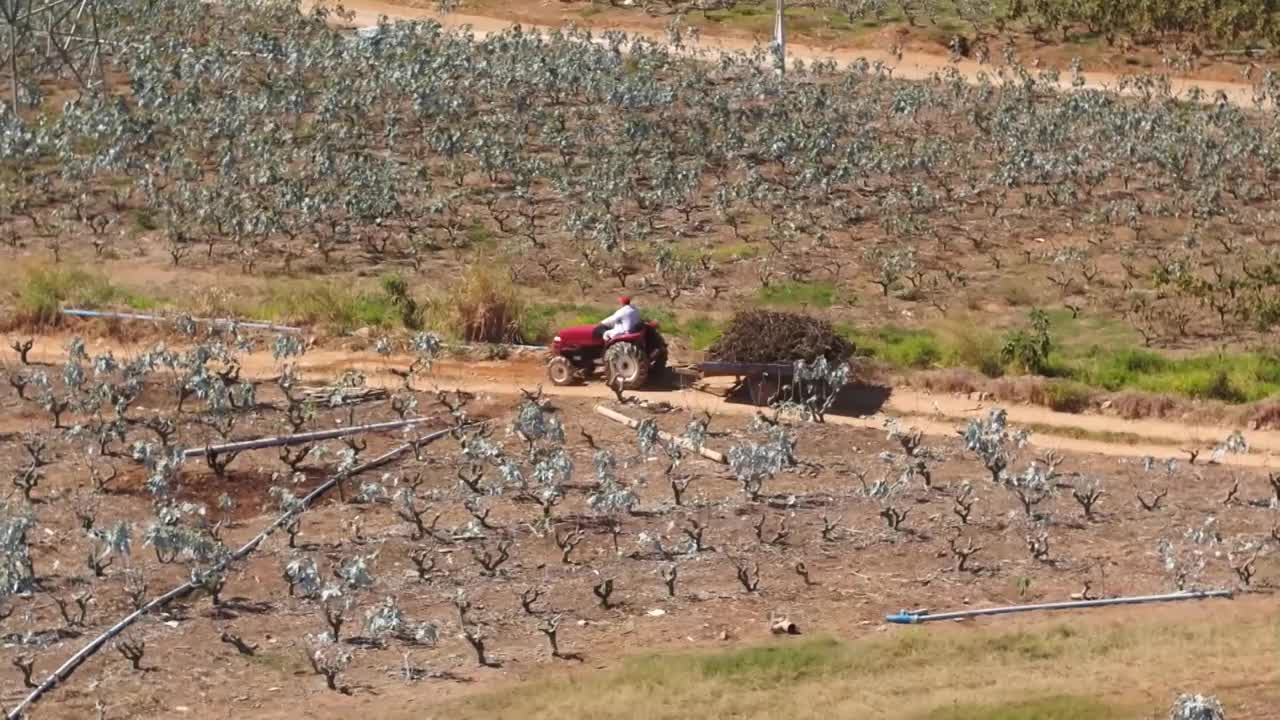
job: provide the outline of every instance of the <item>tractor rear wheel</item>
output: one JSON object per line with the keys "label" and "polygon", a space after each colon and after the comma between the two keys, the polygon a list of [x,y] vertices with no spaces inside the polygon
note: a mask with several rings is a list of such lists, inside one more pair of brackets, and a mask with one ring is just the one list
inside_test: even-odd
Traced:
{"label": "tractor rear wheel", "polygon": [[604,356],[605,378],[610,387],[631,390],[643,387],[647,380],[650,371],[648,359],[637,344],[629,342],[618,342],[608,348]]}
{"label": "tractor rear wheel", "polygon": [[572,384],[575,378],[574,369],[568,359],[562,356],[558,356],[552,358],[547,365],[547,375],[554,386],[564,386]]}

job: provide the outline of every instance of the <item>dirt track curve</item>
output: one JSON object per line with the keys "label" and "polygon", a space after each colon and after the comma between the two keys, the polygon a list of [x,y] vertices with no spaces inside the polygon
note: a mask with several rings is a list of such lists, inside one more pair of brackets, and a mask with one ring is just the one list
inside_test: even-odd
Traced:
{"label": "dirt track curve", "polygon": [[[880,430],[891,416],[930,435],[953,435],[966,418],[982,416],[997,406],[1006,408],[1011,425],[1035,426],[1030,444],[1046,449],[1123,457],[1186,458],[1185,448],[1207,449],[1225,438],[1234,428],[1209,425],[1192,425],[1163,420],[1128,420],[1109,416],[1060,413],[1036,406],[1006,405],[908,389],[864,388],[852,391],[840,410],[827,415],[827,423]],[[460,390],[479,395],[511,395],[542,385],[545,393],[554,396],[612,399],[614,394],[600,383],[557,388],[546,383],[540,358],[534,357],[507,361],[442,360],[435,363],[431,373],[416,382],[415,390]],[[395,355],[384,357],[372,352],[313,349],[295,363],[301,377],[308,382],[329,382],[351,369],[366,375],[369,386],[400,387],[402,381],[390,370],[408,368],[413,358]],[[692,389],[658,389],[631,393],[627,395],[692,411],[705,411],[715,415],[752,415],[760,409],[750,404],[726,400],[713,394]],[[1255,431],[1246,433],[1252,451],[1245,455],[1230,455],[1222,459],[1223,464],[1263,468],[1280,467],[1280,431]],[[246,379],[267,380],[279,374],[279,366],[268,351],[257,351],[241,355],[242,374]],[[64,345],[69,336],[38,337],[30,358],[35,362],[60,363],[65,359]],[[91,355],[111,351],[119,357],[129,357],[154,346],[154,342],[131,344],[93,340],[87,343]],[[1124,436],[1142,439],[1135,442],[1115,442],[1077,437],[1081,434]],[[4,337],[6,346],[16,338]],[[11,432],[21,428],[0,428]]]}
{"label": "dirt track curve", "polygon": [[[881,64],[892,69],[895,77],[911,80],[924,80],[948,67],[954,67],[965,77],[974,82],[981,75],[993,76],[997,68],[970,60],[951,62],[946,56],[916,52],[905,52],[900,56],[885,50],[869,49],[831,50],[787,42],[787,55],[790,60],[833,61],[842,66],[860,60]],[[555,28],[514,22],[499,18],[455,13],[441,14],[429,9],[372,0],[344,0],[343,6],[356,15],[351,25],[358,27],[375,26],[381,16],[391,20],[433,20],[447,27],[470,28],[478,38],[519,25],[525,30],[548,31]],[[1169,89],[1175,96],[1184,96],[1197,88],[1204,93],[1206,101],[1213,102],[1220,95],[1234,105],[1253,106],[1254,89],[1250,84],[1169,77]],[[743,39],[703,34],[694,51],[718,52],[750,51],[757,43]],[[1120,84],[1123,76],[1111,73],[1083,72],[1084,89],[1115,90]],[[650,30],[622,25],[611,28],[665,43],[665,34]],[[1071,75],[1064,72],[1057,85],[1065,92],[1073,89]],[[315,0],[304,0],[304,8],[315,4]]]}

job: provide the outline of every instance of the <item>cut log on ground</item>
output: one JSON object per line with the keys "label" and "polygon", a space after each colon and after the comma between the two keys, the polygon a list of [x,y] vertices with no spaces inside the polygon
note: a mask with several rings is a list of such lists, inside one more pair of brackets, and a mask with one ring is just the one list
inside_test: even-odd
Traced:
{"label": "cut log on ground", "polygon": [[281,436],[240,441],[223,444],[183,449],[183,459],[202,456],[303,444],[344,437],[355,434],[386,432],[440,419],[439,416],[432,416],[376,423],[371,424]]}
{"label": "cut log on ground", "polygon": [[[335,474],[302,498],[297,508],[286,511],[240,548],[209,569],[205,575],[225,572],[235,563],[243,560],[257,550],[270,535],[313,507],[315,502],[339,483],[384,466],[408,452],[416,450],[456,430],[475,425],[471,423],[463,426],[436,431],[403,444],[345,472]],[[29,708],[54,688],[68,680],[72,673],[107,643],[143,617],[167,605],[174,600],[189,595],[201,586],[195,577],[155,598],[125,617],[85,645],[55,670],[24,699],[6,713],[0,713],[7,720],[21,720]]]}
{"label": "cut log on ground", "polygon": [[[698,447],[688,440],[659,430],[657,435],[664,441],[676,444],[683,448],[697,453],[703,457],[721,464],[727,464],[727,459],[724,454],[704,447]],[[640,421],[608,408],[596,405],[594,410],[597,414],[636,430],[640,426]]]}

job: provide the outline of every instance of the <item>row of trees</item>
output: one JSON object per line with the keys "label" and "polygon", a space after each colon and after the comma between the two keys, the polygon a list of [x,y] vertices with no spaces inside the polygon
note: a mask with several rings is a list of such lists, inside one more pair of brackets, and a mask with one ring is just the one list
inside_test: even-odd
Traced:
{"label": "row of trees", "polygon": [[1012,30],[1030,30],[1037,38],[1052,41],[1065,41],[1082,34],[1103,38],[1110,45],[1123,38],[1142,44],[1190,38],[1203,44],[1233,48],[1246,43],[1274,46],[1280,39],[1280,10],[1266,0],[1173,0],[1166,2],[1142,0],[1014,0],[1008,3],[989,0],[833,0],[829,5],[854,19],[900,16],[911,26],[926,24],[935,17],[957,16],[970,24],[979,40]]}
{"label": "row of trees", "polygon": [[[47,94],[59,79],[57,67],[40,68],[20,112],[5,115],[0,152],[11,172],[0,180],[0,241],[47,248],[56,258],[73,245],[108,254],[138,243],[177,264],[237,262],[248,273],[270,264],[286,271],[326,272],[350,264],[432,269],[496,249],[519,284],[641,285],[676,301],[691,295],[734,295],[782,284],[824,283],[945,310],[958,302],[982,305],[993,282],[1014,272],[1054,289],[1068,304],[1126,316],[1156,343],[1198,333],[1237,336],[1276,324],[1271,226],[1280,159],[1272,115],[1221,104],[1177,103],[1156,78],[1128,79],[1129,99],[1097,91],[1057,94],[1055,71],[1033,72],[1013,60],[973,84],[951,70],[921,83],[899,82],[883,66],[799,64],[784,82],[769,70],[764,50],[689,60],[684,51],[619,34],[501,32],[480,40],[430,24],[386,24],[354,38],[330,29],[323,9],[304,16],[290,2],[248,6],[170,0],[117,3],[100,23],[112,41],[103,61],[128,87],[93,87],[58,109]],[[1260,106],[1274,98],[1280,85],[1269,75],[1256,86]]]}
{"label": "row of trees", "polygon": [[[262,598],[270,610],[303,609],[307,662],[335,690],[350,689],[341,676],[365,651],[392,648],[425,653],[457,632],[483,666],[501,662],[497,654],[519,628],[546,638],[553,658],[572,658],[558,633],[575,592],[605,612],[633,612],[619,600],[639,595],[676,598],[694,583],[729,581],[751,598],[772,592],[786,575],[806,589],[821,587],[821,570],[804,562],[815,547],[826,557],[853,557],[884,544],[946,559],[938,570],[967,585],[1020,571],[1028,582],[1042,573],[1085,576],[1085,592],[1128,591],[1144,571],[1126,564],[1127,575],[1094,581],[1090,562],[1073,551],[1072,540],[1105,528],[1136,506],[1097,470],[1077,472],[1058,454],[1030,455],[1026,433],[1010,429],[1000,411],[968,424],[957,443],[929,444],[920,432],[892,422],[885,451],[862,460],[805,450],[808,442],[848,444],[839,428],[818,429],[812,405],[788,399],[741,430],[711,430],[709,417],[688,418],[676,442],[663,440],[654,417],[610,443],[591,435],[540,393],[530,392],[504,417],[472,427],[465,394],[439,393],[429,401],[451,420],[455,450],[439,448],[383,475],[353,477],[338,484],[339,504],[326,511],[342,521],[337,534],[309,524],[299,496],[315,472],[346,474],[374,453],[358,435],[331,443],[281,448],[277,458],[206,451],[184,463],[183,448],[208,448],[218,441],[358,421],[336,391],[329,407],[297,382],[297,359],[306,348],[290,335],[269,344],[280,370],[269,385],[239,376],[240,359],[255,344],[233,328],[176,350],[158,348],[128,359],[92,354],[81,340],[72,340],[61,366],[20,366],[9,377],[15,396],[48,414],[50,428],[23,438],[23,458],[10,469],[22,497],[0,512],[0,598],[13,618],[36,613],[40,594],[54,598],[63,622],[53,633],[66,637],[109,624],[108,607],[140,607],[167,582],[195,579],[225,628],[221,640],[247,656],[255,652],[253,639],[239,636],[229,620],[246,601],[227,602],[223,591],[241,576],[227,561],[243,486],[232,472],[256,461],[276,479],[268,497],[289,519],[268,550],[279,564],[279,587]],[[1215,514],[1198,523],[1171,515],[1154,548],[1169,585],[1191,589],[1232,579],[1245,589],[1265,580],[1255,576],[1278,536],[1247,530],[1278,507],[1273,499],[1241,497],[1239,480],[1220,503],[1235,519],[1229,536]],[[419,402],[413,375],[426,371],[439,344],[422,335],[402,348],[417,355],[404,386],[371,410],[384,416]],[[1169,489],[1182,490],[1178,464],[1147,461],[1151,487],[1135,497],[1139,515],[1163,516]],[[121,479],[139,474],[149,509],[141,515],[116,503]],[[145,668],[146,630],[121,637],[115,648],[136,668]],[[720,472],[687,452],[713,439],[728,446],[728,466]],[[68,489],[59,472],[76,456],[88,457],[92,486]],[[214,478],[228,491],[212,503],[191,502],[187,489],[196,477]],[[25,619],[20,650],[32,653],[51,636]],[[57,578],[50,568],[80,551],[84,569],[74,577]],[[449,602],[457,620],[421,610],[422,596]],[[46,528],[72,541],[53,549],[37,541]],[[1219,454],[1248,451],[1242,436],[1224,440]],[[409,579],[386,570],[397,559],[415,570]],[[519,606],[494,601],[517,583]],[[879,525],[848,522],[869,506]],[[434,672],[407,665],[405,673],[415,679]],[[1008,535],[1026,546],[1010,555]]]}

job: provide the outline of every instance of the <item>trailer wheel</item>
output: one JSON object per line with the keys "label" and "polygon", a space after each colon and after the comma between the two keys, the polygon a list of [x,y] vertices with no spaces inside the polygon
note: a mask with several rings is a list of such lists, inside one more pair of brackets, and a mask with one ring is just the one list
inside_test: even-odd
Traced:
{"label": "trailer wheel", "polygon": [[633,390],[645,386],[649,372],[649,361],[638,345],[628,342],[618,342],[608,348],[604,356],[605,378],[610,387],[617,388],[621,382],[621,389]]}

